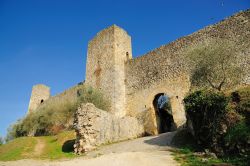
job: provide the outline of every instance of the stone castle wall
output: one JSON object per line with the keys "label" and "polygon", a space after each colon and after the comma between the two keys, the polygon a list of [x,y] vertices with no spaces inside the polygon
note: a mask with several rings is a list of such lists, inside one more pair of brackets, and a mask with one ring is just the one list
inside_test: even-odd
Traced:
{"label": "stone castle wall", "polygon": [[57,105],[61,103],[65,103],[70,102],[75,103],[77,100],[78,94],[78,90],[82,88],[81,85],[76,85],[66,90],[61,93],[55,94],[57,95],[52,96],[43,103],[45,104],[40,105],[39,108],[42,107],[47,107],[45,106],[50,105],[52,104]]}
{"label": "stone castle wall", "polygon": [[[48,92],[50,91],[45,91],[50,89],[46,89],[41,91],[36,91],[36,94],[39,94],[34,96],[39,96],[36,101],[42,101],[39,99],[46,99],[42,102],[44,103],[39,102],[35,102],[37,103],[36,107],[33,107],[33,110],[39,110],[44,108],[49,107],[53,105],[53,106],[57,106],[68,103],[76,103],[78,98],[78,89],[79,91],[82,87],[82,85],[76,85],[66,90],[61,93],[59,93],[53,96],[48,95]],[[46,95],[46,97],[44,97],[44,96],[44,91]],[[41,85],[36,85],[34,87],[40,86]],[[33,92],[32,95],[33,97]],[[35,89],[37,89],[36,87]],[[32,96],[31,98],[33,98]]]}
{"label": "stone castle wall", "polygon": [[108,112],[101,110],[97,108],[91,103],[82,104],[78,109],[75,115],[74,126],[76,133],[76,139],[74,147],[75,153],[80,154],[95,149],[98,145],[104,144],[121,141],[136,138],[142,136],[144,133],[144,129],[142,124],[140,124],[138,120],[134,117],[130,117],[126,116],[121,118],[114,115]]}
{"label": "stone castle wall", "polygon": [[185,121],[185,115],[182,100],[189,90],[190,83],[189,78],[189,71],[191,67],[186,65],[185,52],[196,45],[218,38],[226,39],[235,43],[235,50],[237,50],[237,58],[234,63],[240,63],[244,66],[247,73],[250,73],[250,27],[250,10],[239,13],[221,22],[211,26],[209,26],[188,36],[179,39],[167,45],[164,45],[140,57],[129,60],[126,64],[126,96],[127,100],[126,109],[128,115],[135,116],[139,113],[149,110],[153,107],[154,96],[160,93],[164,93],[169,96],[173,111],[173,117],[178,126],[182,125]]}
{"label": "stone castle wall", "polygon": [[155,51],[150,53],[146,56],[143,56],[129,61],[126,66],[126,92],[127,102],[126,106],[127,114],[131,116],[137,116],[137,114],[150,109],[154,109],[153,102],[156,95],[160,93],[165,93],[170,99],[172,107],[173,115],[175,121],[179,126],[185,123],[185,114],[183,106],[182,101],[184,97],[189,90],[189,86],[190,87],[188,74],[185,70],[185,67],[183,63],[183,59],[175,55],[168,52],[168,50],[159,48]]}
{"label": "stone castle wall", "polygon": [[37,84],[39,85],[35,85],[32,87],[32,91],[31,95],[28,109],[28,113],[35,111],[39,105],[40,105],[50,97],[50,88],[48,86],[41,84]]}
{"label": "stone castle wall", "polygon": [[114,25],[98,33],[96,37],[89,42],[88,48],[88,52],[86,68],[86,84],[102,91],[111,102],[111,112],[116,115],[121,117],[126,114],[125,107],[125,71],[125,62],[127,59],[132,57],[131,43],[131,39],[127,32],[123,30],[115,25]]}
{"label": "stone castle wall", "polygon": [[[50,110],[58,110],[58,108],[69,107],[70,105],[72,106],[76,104],[78,100],[79,94],[79,90],[83,88],[83,85],[76,85],[68,89],[61,93],[59,93],[46,99],[43,103],[38,103],[36,109],[35,107],[35,111]],[[69,121],[65,124],[63,125],[67,128],[72,128],[73,124],[73,117],[67,120]]]}

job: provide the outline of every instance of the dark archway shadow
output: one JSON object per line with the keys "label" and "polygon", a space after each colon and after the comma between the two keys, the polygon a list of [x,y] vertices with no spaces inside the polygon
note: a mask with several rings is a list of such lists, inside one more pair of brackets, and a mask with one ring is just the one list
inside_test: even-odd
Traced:
{"label": "dark archway shadow", "polygon": [[150,136],[154,138],[152,138],[144,141],[144,143],[146,143],[151,145],[162,146],[172,146],[172,142],[171,144],[173,138],[175,135],[177,131],[173,131],[175,132],[169,132],[160,134],[156,136]]}
{"label": "dark archway shadow", "polygon": [[158,93],[160,94],[155,95],[153,102],[153,104],[156,116],[157,127],[158,133],[164,133],[174,131],[178,128],[177,127],[174,121],[172,113],[172,109],[169,96],[163,93]]}
{"label": "dark archway shadow", "polygon": [[147,140],[143,141],[146,143],[151,145],[171,147],[172,148],[185,148],[187,147],[198,151],[201,150],[201,147],[197,144],[195,139],[191,133],[186,129],[188,128],[184,128],[180,129],[176,130],[178,131],[164,133]]}
{"label": "dark archway shadow", "polygon": [[74,152],[74,147],[75,139],[71,140],[67,140],[66,143],[65,141],[62,147],[62,151],[66,153]]}
{"label": "dark archway shadow", "polygon": [[158,109],[159,111],[157,115],[158,115],[160,121],[159,132],[159,133],[163,133],[168,132],[176,131],[177,127],[174,121],[173,116],[166,111],[167,110],[162,109]]}

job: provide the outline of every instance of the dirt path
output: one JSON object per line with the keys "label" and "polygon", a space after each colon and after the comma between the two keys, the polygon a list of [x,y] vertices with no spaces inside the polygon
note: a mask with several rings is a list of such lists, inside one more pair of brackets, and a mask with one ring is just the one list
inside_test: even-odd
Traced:
{"label": "dirt path", "polygon": [[173,135],[174,137],[175,132],[170,133],[166,133],[156,136],[145,137],[137,139],[100,147],[99,149],[93,152],[88,153],[85,157],[81,157],[74,159],[69,160],[51,161],[53,162],[48,161],[26,160],[22,160],[11,162],[0,162],[0,166],[67,166],[65,165],[72,166],[80,166],[84,165],[89,166],[141,166],[139,165],[148,166],[155,166],[153,165],[162,166],[177,166],[179,165],[173,158],[169,150],[173,148],[170,145]]}
{"label": "dirt path", "polygon": [[43,153],[43,147],[44,149],[45,145],[44,141],[37,137],[35,137],[37,142],[35,147],[34,150],[34,156],[38,156],[41,155],[42,151]]}

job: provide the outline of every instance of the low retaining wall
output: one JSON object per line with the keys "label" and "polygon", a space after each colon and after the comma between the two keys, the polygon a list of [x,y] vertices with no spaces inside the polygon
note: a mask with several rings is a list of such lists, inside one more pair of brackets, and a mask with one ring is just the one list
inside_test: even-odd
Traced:
{"label": "low retaining wall", "polygon": [[139,137],[144,134],[144,129],[143,125],[139,123],[139,122],[136,118],[132,117],[124,116],[126,117],[119,118],[105,111],[101,110],[97,108],[91,103],[81,104],[77,111],[75,115],[74,123],[74,127],[76,132],[76,139],[74,147],[74,151],[78,154],[86,152],[95,149],[98,145],[120,141]]}

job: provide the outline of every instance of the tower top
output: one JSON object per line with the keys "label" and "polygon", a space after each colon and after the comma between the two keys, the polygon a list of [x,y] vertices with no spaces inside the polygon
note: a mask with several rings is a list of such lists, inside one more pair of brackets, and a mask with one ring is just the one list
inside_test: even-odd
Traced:
{"label": "tower top", "polygon": [[128,37],[129,35],[124,29],[120,27],[115,24],[112,25],[98,32],[93,39],[89,41],[89,45],[94,42],[97,38],[102,38],[106,36],[110,36],[109,37],[113,36],[118,33],[126,34]]}
{"label": "tower top", "polygon": [[126,32],[128,34],[126,30],[125,30],[119,26],[115,24],[112,25],[98,32],[97,35],[98,35],[103,32],[111,30],[117,30]]}

